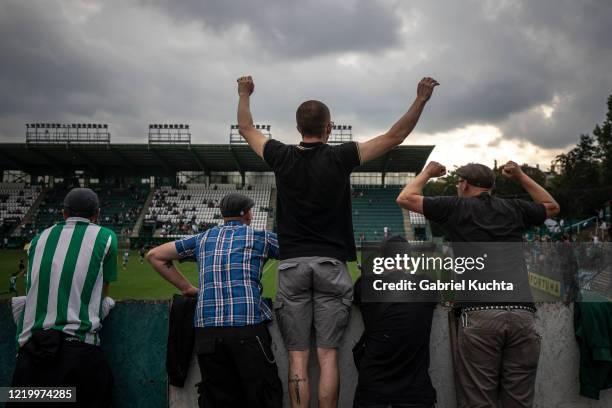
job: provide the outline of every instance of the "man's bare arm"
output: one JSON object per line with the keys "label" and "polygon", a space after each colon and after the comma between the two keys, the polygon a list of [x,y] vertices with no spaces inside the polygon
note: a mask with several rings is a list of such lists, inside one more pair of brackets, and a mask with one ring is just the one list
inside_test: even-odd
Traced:
{"label": "man's bare arm", "polygon": [[397,204],[402,208],[418,213],[423,214],[423,200],[422,189],[431,178],[444,176],[446,173],[446,168],[437,162],[430,162],[411,182],[407,184],[396,199]]}
{"label": "man's bare arm", "polygon": [[407,112],[384,134],[359,144],[360,157],[362,163],[378,158],[396,146],[402,143],[405,139],[412,131],[416,125],[426,104],[433,92],[434,87],[440,84],[435,80],[426,76],[419,83],[417,89],[417,97]]}
{"label": "man's bare arm", "polygon": [[530,196],[534,202],[542,204],[546,209],[546,214],[548,218],[556,216],[560,210],[560,206],[548,191],[546,190],[522,171],[521,167],[516,162],[510,161],[505,164],[502,170],[502,175],[507,178],[515,180],[520,183]]}
{"label": "man's bare arm", "polygon": [[174,261],[179,259],[175,244],[174,242],[168,242],[152,249],[147,253],[146,258],[153,268],[165,279],[181,291],[182,294],[186,296],[195,296],[198,291],[184,276],[174,265]]}
{"label": "man's bare arm", "polygon": [[237,113],[238,128],[240,135],[244,137],[247,142],[257,155],[263,158],[263,149],[265,144],[268,140],[265,135],[254,127],[252,116],[250,110],[250,97],[254,90],[254,83],[251,76],[245,76],[238,79],[238,89],[239,99]]}

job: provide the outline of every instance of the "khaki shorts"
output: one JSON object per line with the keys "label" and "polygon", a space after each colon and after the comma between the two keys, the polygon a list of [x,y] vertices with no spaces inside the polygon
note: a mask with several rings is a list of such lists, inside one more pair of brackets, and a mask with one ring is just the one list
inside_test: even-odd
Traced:
{"label": "khaki shorts", "polygon": [[349,321],[353,294],[353,284],[346,263],[327,257],[301,257],[280,261],[278,268],[278,288],[274,308],[276,317],[286,348],[290,351],[305,350],[310,348],[313,336],[317,347],[326,348],[337,348]]}

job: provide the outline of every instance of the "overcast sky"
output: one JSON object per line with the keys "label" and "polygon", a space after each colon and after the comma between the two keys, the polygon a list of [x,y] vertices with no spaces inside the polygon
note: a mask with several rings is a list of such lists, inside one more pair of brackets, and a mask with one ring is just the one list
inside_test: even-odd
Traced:
{"label": "overcast sky", "polygon": [[412,102],[419,79],[430,75],[440,82],[414,133],[404,143],[437,145],[431,157],[450,166],[474,160],[488,164],[509,159],[547,167],[554,156],[576,142],[580,133],[587,133],[604,118],[606,97],[612,93],[612,2],[608,0],[491,0],[487,1],[269,0],[140,0],[102,1],[0,0],[0,137],[3,142],[23,142],[26,122],[97,122],[110,124],[113,142],[145,143],[148,123],[189,123],[196,143],[225,143],[235,117],[237,76],[251,73],[257,87],[251,104],[256,123],[271,123],[274,138],[297,143],[294,119],[295,109],[305,99],[320,99],[329,105],[336,124],[351,124],[359,141],[386,131]]}

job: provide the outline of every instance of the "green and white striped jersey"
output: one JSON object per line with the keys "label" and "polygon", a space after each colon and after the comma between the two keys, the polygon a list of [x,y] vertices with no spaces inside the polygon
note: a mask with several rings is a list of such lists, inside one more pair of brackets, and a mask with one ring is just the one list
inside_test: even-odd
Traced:
{"label": "green and white striped jersey", "polygon": [[111,230],[97,225],[84,218],[72,217],[49,228],[39,234],[32,240],[28,253],[28,268],[26,280],[26,303],[23,315],[17,329],[17,341],[21,348],[31,336],[32,332],[41,329],[56,329],[77,337],[88,344],[99,345],[98,333],[101,327],[101,313],[103,283],[116,280],[117,270],[117,239],[115,233]]}

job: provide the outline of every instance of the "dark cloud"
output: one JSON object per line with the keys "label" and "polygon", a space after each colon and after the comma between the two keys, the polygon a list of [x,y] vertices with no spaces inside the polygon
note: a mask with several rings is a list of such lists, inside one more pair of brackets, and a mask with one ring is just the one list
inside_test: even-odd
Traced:
{"label": "dark cloud", "polygon": [[[431,107],[431,120],[423,123],[422,130],[429,131],[459,127],[470,123],[491,124],[501,127],[505,137],[524,138],[544,147],[562,147],[574,142],[579,134],[590,131],[595,123],[602,120],[607,95],[612,93],[612,78],[607,67],[612,66],[612,50],[606,43],[612,36],[612,3],[604,1],[575,2],[567,0],[542,0],[538,1],[486,1],[444,2],[443,8],[437,2],[415,5],[411,3],[402,10],[406,15],[413,16],[417,24],[412,36],[416,41],[422,32],[428,33],[423,45],[417,48],[427,55],[421,65],[423,70],[437,76],[442,85]],[[555,107],[550,118],[543,116],[538,109],[542,104]]]}
{"label": "dark cloud", "polygon": [[229,125],[235,121],[235,77],[253,73],[257,83],[252,105],[256,120],[272,124],[275,137],[295,141],[294,111],[301,101],[320,98],[330,106],[335,122],[352,124],[359,137],[386,130],[411,104],[419,78],[429,75],[441,81],[416,130],[425,133],[443,132],[476,124],[498,126],[505,139],[526,140],[544,148],[560,148],[576,142],[578,134],[588,132],[604,118],[606,97],[612,92],[612,47],[608,46],[612,33],[612,2],[589,0],[578,2],[567,0],[483,0],[416,2],[362,0],[289,2],[280,0],[262,1],[172,1],[164,0],[41,2],[11,0],[0,3],[0,93],[0,135],[3,141],[23,140],[23,124],[29,121],[102,121],[111,124],[114,141],[143,141],[147,123],[170,121],[191,123],[197,142],[225,142]]}
{"label": "dark cloud", "polygon": [[216,0],[187,0],[178,2],[170,0],[143,0],[144,4],[160,7],[179,22],[199,22],[207,29],[223,33],[237,26],[246,26],[252,36],[252,47],[260,52],[272,57],[289,58],[304,58],[328,53],[356,51],[377,52],[398,44],[401,22],[394,12],[392,3],[366,0],[352,0],[338,1],[316,0],[296,2],[281,0],[256,0],[238,1]]}

